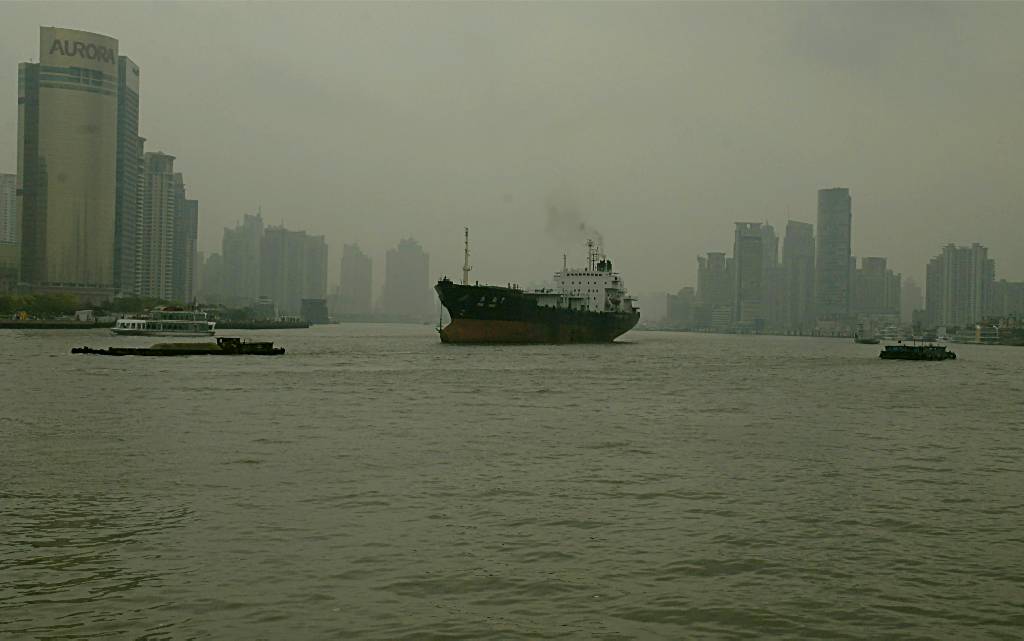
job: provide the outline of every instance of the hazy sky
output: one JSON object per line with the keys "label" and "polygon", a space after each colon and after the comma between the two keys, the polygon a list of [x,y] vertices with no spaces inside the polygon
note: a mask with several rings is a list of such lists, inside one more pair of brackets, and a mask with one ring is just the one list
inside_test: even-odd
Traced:
{"label": "hazy sky", "polygon": [[848,185],[854,198],[854,254],[889,257],[894,268],[922,281],[925,262],[946,242],[987,244],[997,263],[997,277],[1024,279],[1024,3],[811,3],[759,4],[580,3],[158,3],[61,4],[0,2],[0,123],[0,172],[16,170],[16,63],[38,58],[38,26],[51,25],[101,32],[120,39],[120,52],[140,64],[142,77],[141,131],[149,149],[172,153],[200,207],[200,249],[219,251],[223,228],[262,204],[265,221],[325,234],[331,246],[330,277],[336,280],[342,242],[359,242],[383,273],[383,251],[412,234],[430,251],[432,274],[459,274],[462,225],[471,226],[475,278],[496,282],[541,280],[560,267],[562,250],[582,261],[582,245],[547,230],[546,202],[569,202],[605,239],[609,253],[635,293],[694,284],[697,254],[731,249],[733,221],[770,221],[782,236],[787,218],[814,222],[817,188]]}

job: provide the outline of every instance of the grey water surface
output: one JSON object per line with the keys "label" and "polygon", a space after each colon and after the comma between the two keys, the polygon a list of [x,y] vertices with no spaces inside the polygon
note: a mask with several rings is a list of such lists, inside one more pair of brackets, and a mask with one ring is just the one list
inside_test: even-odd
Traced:
{"label": "grey water surface", "polygon": [[955,346],[959,360],[934,363],[880,361],[877,347],[829,339],[631,332],[613,346],[442,346],[430,326],[340,325],[279,332],[229,332],[272,339],[289,349],[284,357],[115,358],[69,354],[71,346],[146,345],[155,339],[110,337],[103,331],[0,332],[0,639],[939,639],[1020,639],[1024,632],[1024,348]]}

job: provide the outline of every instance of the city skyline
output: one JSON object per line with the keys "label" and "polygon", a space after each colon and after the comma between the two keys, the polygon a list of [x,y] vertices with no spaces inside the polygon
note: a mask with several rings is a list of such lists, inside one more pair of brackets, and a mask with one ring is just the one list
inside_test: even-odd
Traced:
{"label": "city skyline", "polygon": [[[562,251],[582,256],[583,246],[545,233],[545,203],[552,192],[570,192],[583,219],[603,234],[610,254],[635,288],[667,290],[696,276],[690,256],[730,243],[721,225],[735,220],[814,221],[814,190],[839,183],[856,191],[858,219],[851,242],[854,254],[888,255],[892,268],[921,281],[935,245],[981,241],[1000,257],[1000,277],[1020,278],[1024,271],[1014,220],[1021,216],[1020,158],[1010,153],[1024,137],[1013,111],[1019,85],[1004,81],[1024,60],[1020,45],[1010,38],[1023,13],[1016,5],[956,6],[653,6],[595,8],[586,26],[574,24],[572,7],[401,6],[321,6],[293,16],[278,6],[161,6],[150,11],[128,5],[5,6],[10,37],[0,44],[0,56],[12,63],[0,69],[0,104],[14,104],[13,63],[31,57],[33,33],[41,23],[74,26],[116,36],[147,76],[140,109],[151,144],[175,152],[203,209],[198,248],[209,253],[219,245],[219,230],[259,204],[284,216],[290,225],[323,233],[334,247],[357,241],[378,264],[395,238],[414,235],[434,256],[432,277],[460,269],[460,228],[474,229],[475,275],[484,280],[542,281],[558,268]],[[13,172],[15,116],[9,108],[0,117],[0,172]],[[531,50],[521,47],[522,35],[547,25],[572,37],[553,40],[543,29]],[[267,69],[286,87],[287,102],[268,92],[264,76],[249,69]],[[484,38],[465,52],[445,44],[470,32]],[[668,36],[697,23],[708,33],[678,40]],[[216,37],[242,15],[247,26],[230,39]],[[517,18],[501,28],[491,19],[499,13]],[[423,68],[437,54],[452,65]],[[344,37],[327,37],[326,24],[337,25]],[[747,29],[748,17],[771,28]],[[210,41],[201,55],[191,42]],[[913,38],[914,56],[900,43]]]}

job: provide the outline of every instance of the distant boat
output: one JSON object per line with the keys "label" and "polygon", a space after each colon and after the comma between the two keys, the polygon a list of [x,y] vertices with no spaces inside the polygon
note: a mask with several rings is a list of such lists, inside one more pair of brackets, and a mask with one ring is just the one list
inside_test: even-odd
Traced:
{"label": "distant boat", "polygon": [[111,330],[113,335],[163,336],[212,336],[215,332],[215,323],[208,320],[207,314],[200,311],[190,310],[174,307],[159,307],[152,310],[148,316],[130,317],[119,319]]}

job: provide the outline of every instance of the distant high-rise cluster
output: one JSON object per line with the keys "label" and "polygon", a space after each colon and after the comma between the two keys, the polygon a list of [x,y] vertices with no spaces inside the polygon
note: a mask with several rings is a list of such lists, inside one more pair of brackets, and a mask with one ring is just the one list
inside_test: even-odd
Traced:
{"label": "distant high-rise cluster", "polygon": [[203,302],[219,303],[234,307],[247,307],[259,302],[259,309],[268,311],[265,315],[298,316],[302,312],[304,299],[326,300],[328,248],[324,236],[313,236],[304,231],[289,230],[283,226],[264,226],[262,213],[246,214],[234,228],[224,228],[221,254],[214,253],[204,259],[199,296]]}
{"label": "distant high-rise cluster", "polygon": [[[852,201],[848,188],[831,188],[818,191],[818,236],[812,223],[788,220],[781,244],[773,226],[765,222],[739,222],[735,223],[732,257],[720,252],[710,252],[698,258],[698,282],[691,311],[682,316],[678,312],[668,321],[677,326],[739,332],[834,333],[849,331],[857,322],[869,321],[873,324],[899,323],[900,310],[900,275],[889,270],[885,258],[863,258],[859,269],[851,250]],[[687,297],[684,290],[669,300],[678,303]]]}
{"label": "distant high-rise cluster", "polygon": [[995,279],[995,262],[979,243],[966,248],[950,244],[928,264],[925,297],[920,286],[891,269],[886,257],[855,257],[852,252],[852,199],[848,188],[819,189],[817,196],[817,236],[813,224],[792,220],[787,222],[779,261],[778,238],[769,223],[735,222],[732,257],[717,251],[698,257],[697,288],[693,294],[688,287],[668,296],[667,324],[678,327],[723,331],[840,335],[900,326],[966,328],[989,318],[1024,318],[1024,283]]}
{"label": "distant high-rise cluster", "polygon": [[[118,40],[104,35],[64,28],[40,27],[40,62],[19,64],[17,214],[13,227],[18,251],[18,284],[29,292],[71,294],[83,302],[107,300],[115,296],[141,295],[191,302],[198,204],[185,198],[182,174],[173,174],[171,155],[144,153],[144,139],[139,136],[140,69],[129,58],[118,54]],[[4,242],[3,219],[0,215],[0,242]]]}

